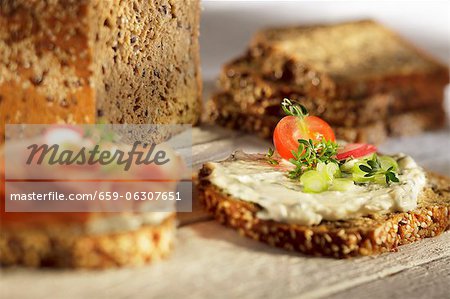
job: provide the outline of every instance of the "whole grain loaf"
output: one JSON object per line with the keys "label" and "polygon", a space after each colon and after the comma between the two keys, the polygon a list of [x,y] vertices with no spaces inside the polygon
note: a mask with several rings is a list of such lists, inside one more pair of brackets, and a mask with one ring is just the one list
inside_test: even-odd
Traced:
{"label": "whole grain loaf", "polygon": [[2,136],[5,123],[92,123],[99,117],[110,123],[196,123],[200,114],[201,102],[201,86],[199,64],[199,0],[109,1],[94,0],[44,1],[6,0],[0,2],[0,119]]}

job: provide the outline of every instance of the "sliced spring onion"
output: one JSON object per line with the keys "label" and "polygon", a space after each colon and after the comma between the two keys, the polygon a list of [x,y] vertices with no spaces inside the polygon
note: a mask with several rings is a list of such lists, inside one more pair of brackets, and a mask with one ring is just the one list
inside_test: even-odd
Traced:
{"label": "sliced spring onion", "polygon": [[357,159],[351,159],[340,166],[340,170],[343,172],[347,173],[351,173],[354,165],[360,160]]}
{"label": "sliced spring onion", "polygon": [[356,162],[352,168],[352,177],[354,182],[359,183],[367,183],[372,182],[374,178],[372,177],[365,177],[366,173],[359,168],[360,165],[363,165],[368,166],[368,164],[360,161],[361,162]]}
{"label": "sliced spring onion", "polygon": [[303,185],[304,189],[303,191],[309,193],[318,193],[326,191],[328,188],[328,180],[323,174],[316,170],[311,170],[306,172],[300,177],[300,181]]}
{"label": "sliced spring onion", "polygon": [[383,174],[376,174],[374,177],[374,182],[377,184],[383,185],[387,185],[386,180],[386,176]]}
{"label": "sliced spring onion", "polygon": [[339,165],[336,163],[329,163],[326,165],[327,171],[327,173],[332,175],[334,177],[332,178],[337,178],[341,176]]}
{"label": "sliced spring onion", "polygon": [[381,167],[383,170],[387,170],[391,167],[392,167],[392,171],[396,172],[399,168],[398,164],[396,160],[389,156],[379,156],[378,158],[380,162],[381,166]]}
{"label": "sliced spring onion", "polygon": [[355,164],[356,163],[361,162],[372,159],[375,154],[376,156],[376,153],[372,153],[365,156],[358,158],[354,159],[350,159],[340,166],[340,171],[343,172],[347,173],[351,173],[353,172],[353,168]]}
{"label": "sliced spring onion", "polygon": [[347,191],[353,189],[355,186],[353,179],[349,178],[335,178],[329,188],[329,190],[336,191]]}
{"label": "sliced spring onion", "polygon": [[316,170],[324,176],[327,180],[329,182],[334,181],[332,180],[336,177],[340,177],[341,175],[339,167],[340,166],[336,163],[330,163],[326,164],[322,162],[321,162],[317,164]]}

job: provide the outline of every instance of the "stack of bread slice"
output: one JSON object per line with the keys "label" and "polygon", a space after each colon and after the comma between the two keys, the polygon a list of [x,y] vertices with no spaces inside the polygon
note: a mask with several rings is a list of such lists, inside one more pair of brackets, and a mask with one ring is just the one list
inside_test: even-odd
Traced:
{"label": "stack of bread slice", "polygon": [[445,123],[445,112],[443,107],[444,89],[449,81],[448,67],[426,55],[385,27],[371,20],[364,20],[337,24],[305,27],[287,27],[262,30],[255,35],[250,44],[246,54],[225,65],[220,76],[220,91],[213,95],[209,105],[211,118],[217,123],[232,128],[253,132],[264,137],[270,137],[277,122],[283,115],[280,104],[284,97],[300,102],[314,115],[320,116],[332,125],[338,138],[350,141],[380,143],[389,135],[395,136],[413,134],[424,130],[442,127]]}

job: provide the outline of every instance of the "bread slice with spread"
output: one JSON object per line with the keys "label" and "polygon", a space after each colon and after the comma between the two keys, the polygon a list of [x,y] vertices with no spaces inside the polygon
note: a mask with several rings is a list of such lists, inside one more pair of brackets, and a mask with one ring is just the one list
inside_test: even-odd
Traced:
{"label": "bread slice with spread", "polygon": [[[111,157],[138,149],[142,154],[146,147],[138,147],[138,143],[131,145],[119,140],[120,136],[106,126],[90,127],[74,127],[54,125],[41,134],[35,132],[32,138],[17,138],[0,147],[0,225],[0,266],[52,267],[86,269],[97,269],[141,266],[168,257],[173,249],[176,236],[176,206],[172,200],[153,200],[152,194],[156,191],[163,193],[175,190],[184,164],[168,146],[164,146],[164,153],[171,162],[164,165],[145,163],[135,164],[129,170],[123,170],[119,161],[112,159],[101,165],[91,153],[97,152],[96,158],[107,154]],[[48,156],[44,149],[39,157],[28,153],[27,144],[55,144],[59,150],[51,152],[58,160]],[[27,157],[45,162],[25,164]],[[62,160],[64,155],[71,157],[76,155],[77,166],[73,160]],[[153,149],[162,149],[164,145],[158,144]],[[15,184],[16,180],[27,184]],[[154,136],[149,134],[146,141]],[[87,159],[93,162],[88,165]]]}
{"label": "bread slice with spread", "polygon": [[435,236],[450,228],[450,178],[426,172],[408,155],[400,154],[390,156],[378,154],[375,146],[367,144],[348,144],[336,142],[332,131],[327,124],[316,117],[307,115],[302,107],[285,100],[283,108],[289,115],[280,121],[274,133],[275,152],[270,150],[268,155],[236,152],[226,161],[206,163],[200,171],[198,187],[200,200],[210,212],[222,223],[238,230],[243,235],[275,246],[308,254],[341,258],[363,255],[369,255],[395,250],[398,246],[429,237]]}
{"label": "bread slice with spread", "polygon": [[175,240],[176,224],[175,213],[154,212],[142,213],[43,213],[5,213],[3,206],[0,215],[1,228],[0,241],[0,265],[6,266],[47,267],[90,269],[100,269],[122,267],[141,266],[168,257],[172,252]]}

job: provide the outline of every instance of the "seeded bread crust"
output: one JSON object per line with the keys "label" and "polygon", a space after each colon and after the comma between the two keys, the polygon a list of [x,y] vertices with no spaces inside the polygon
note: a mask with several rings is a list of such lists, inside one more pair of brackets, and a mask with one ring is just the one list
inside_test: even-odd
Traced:
{"label": "seeded bread crust", "polygon": [[257,205],[232,197],[210,182],[209,177],[214,170],[212,164],[205,164],[199,173],[198,192],[199,200],[205,207],[218,221],[227,226],[238,230],[241,235],[278,247],[311,255],[344,258],[372,255],[396,250],[398,246],[417,241],[424,238],[433,237],[440,234],[446,230],[450,229],[450,178],[428,173],[429,184],[420,196],[418,209],[405,213],[393,213],[385,215],[376,215],[343,221],[322,221],[319,225],[307,226],[291,224],[259,219],[256,215],[261,208]]}
{"label": "seeded bread crust", "polygon": [[113,1],[91,0],[46,1],[6,0],[0,2],[0,136],[4,137],[4,124],[9,123],[93,123],[99,117],[110,123],[197,123],[201,110],[201,79],[199,65],[199,23],[200,5],[198,0]]}
{"label": "seeded bread crust", "polygon": [[[416,134],[423,131],[441,128],[446,124],[446,114],[442,106],[412,111],[390,116],[386,119],[377,121],[361,126],[348,127],[331,124],[337,138],[350,142],[361,142],[366,143],[379,144],[386,140],[387,136],[406,136]],[[203,121],[214,123],[227,128],[233,129],[255,134],[263,138],[272,138],[275,126],[284,115],[278,110],[279,115],[273,114],[253,114],[241,109],[233,103],[225,104],[229,100],[229,96],[218,94],[208,103],[207,110],[207,118]]]}
{"label": "seeded bread crust", "polygon": [[372,20],[365,20],[331,25],[323,25],[296,27],[273,28],[260,31],[254,37],[249,47],[249,52],[265,77],[291,85],[311,96],[322,96],[329,99],[359,98],[395,89],[408,89],[412,86],[417,85],[416,90],[424,89],[418,93],[424,94],[428,93],[428,83],[441,84],[441,91],[449,81],[449,73],[448,68],[422,52],[390,30]]}
{"label": "seeded bread crust", "polygon": [[160,225],[145,225],[136,230],[112,234],[92,235],[75,234],[73,225],[66,227],[60,223],[56,223],[47,229],[30,227],[10,228],[2,228],[0,236],[0,264],[6,266],[21,265],[31,267],[45,267],[43,266],[70,268],[107,268],[143,265],[167,257],[170,253],[174,244],[176,222],[174,214],[166,219]]}
{"label": "seeded bread crust", "polygon": [[279,104],[283,98],[287,98],[298,101],[307,107],[312,114],[320,117],[333,124],[343,126],[351,126],[364,125],[385,118],[390,114],[397,114],[405,111],[434,106],[442,105],[444,97],[444,87],[442,83],[436,81],[414,82],[403,89],[384,90],[383,93],[375,94],[363,98],[341,99],[331,99],[304,94],[292,85],[281,82],[273,82],[263,78],[257,67],[247,55],[239,58],[224,66],[219,79],[220,90],[233,96],[230,98],[245,111],[258,114],[273,113],[274,109],[281,110]]}

